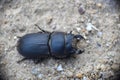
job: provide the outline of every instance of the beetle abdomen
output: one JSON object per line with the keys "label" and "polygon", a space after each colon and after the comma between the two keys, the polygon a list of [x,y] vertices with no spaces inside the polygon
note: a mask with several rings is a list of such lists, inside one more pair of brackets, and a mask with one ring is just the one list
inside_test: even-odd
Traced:
{"label": "beetle abdomen", "polygon": [[49,56],[50,52],[49,54],[49,45],[48,47],[49,35],[51,34],[47,33],[31,33],[33,34],[28,34],[24,36],[19,40],[18,45],[18,50],[20,54],[28,58],[32,58],[41,57]]}

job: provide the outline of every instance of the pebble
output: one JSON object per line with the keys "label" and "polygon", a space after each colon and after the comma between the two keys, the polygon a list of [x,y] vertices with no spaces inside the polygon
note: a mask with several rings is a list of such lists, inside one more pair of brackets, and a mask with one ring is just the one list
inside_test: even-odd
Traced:
{"label": "pebble", "polygon": [[26,27],[24,26],[22,26],[18,28],[20,32],[24,32],[26,29]]}
{"label": "pebble", "polygon": [[14,40],[18,39],[17,38],[17,36],[14,36]]}
{"label": "pebble", "polygon": [[73,72],[69,71],[67,71],[66,76],[70,78],[73,77]]}
{"label": "pebble", "polygon": [[104,70],[102,71],[106,70],[107,67],[103,64],[100,66],[101,70]]}
{"label": "pebble", "polygon": [[63,71],[62,65],[60,63],[57,68],[57,71]]}
{"label": "pebble", "polygon": [[101,65],[99,64],[97,64],[96,69],[99,70],[101,69]]}
{"label": "pebble", "polygon": [[90,23],[87,23],[86,31],[87,29],[87,31],[91,31],[92,30],[92,26],[94,26]]}
{"label": "pebble", "polygon": [[102,59],[98,60],[100,62],[98,63],[105,64],[108,62],[108,59]]}
{"label": "pebble", "polygon": [[102,35],[103,33],[99,31],[98,31],[97,35],[98,37],[102,37]]}
{"label": "pebble", "polygon": [[103,79],[104,77],[104,79],[109,77],[110,76],[109,72],[100,72],[100,76],[101,74]]}
{"label": "pebble", "polygon": [[78,10],[81,15],[83,15],[85,12],[85,8],[84,10],[83,6],[80,6]]}
{"label": "pebble", "polygon": [[101,47],[101,44],[97,42],[97,47]]}
{"label": "pebble", "polygon": [[98,31],[99,31],[95,26],[90,23],[87,23],[86,31],[87,30],[88,31],[92,31],[92,29],[94,29]]}
{"label": "pebble", "polygon": [[96,6],[100,8],[102,7],[102,4],[101,3],[97,3]]}
{"label": "pebble", "polygon": [[38,74],[37,76],[40,80],[41,78],[42,80],[43,76],[42,74]]}
{"label": "pebble", "polygon": [[90,79],[84,76],[82,79],[83,80],[90,80]]}
{"label": "pebble", "polygon": [[48,17],[47,18],[47,24],[50,24],[52,22],[53,18],[54,17],[50,16]]}
{"label": "pebble", "polygon": [[23,63],[23,67],[26,67],[28,65],[24,64]]}
{"label": "pebble", "polygon": [[32,74],[37,75],[40,73],[40,69],[38,68],[33,68],[31,72]]}
{"label": "pebble", "polygon": [[81,28],[77,27],[79,28],[76,28],[77,32],[80,32]]}
{"label": "pebble", "polygon": [[115,70],[119,69],[119,65],[115,64],[114,64],[110,67],[114,70]]}
{"label": "pebble", "polygon": [[112,43],[106,43],[106,47],[109,47],[111,44]]}
{"label": "pebble", "polygon": [[79,73],[78,74],[77,72],[76,77],[80,79],[81,78],[83,77],[83,74]]}

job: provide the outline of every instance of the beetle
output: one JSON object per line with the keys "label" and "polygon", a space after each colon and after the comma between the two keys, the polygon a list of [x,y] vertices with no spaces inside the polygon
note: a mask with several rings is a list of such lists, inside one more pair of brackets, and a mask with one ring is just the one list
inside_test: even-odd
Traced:
{"label": "beetle", "polygon": [[43,32],[33,33],[27,34],[22,37],[18,40],[17,49],[20,54],[26,58],[32,59],[35,58],[43,58],[48,57],[61,58],[59,59],[65,58],[77,53],[78,54],[82,53],[83,51],[79,49],[76,48],[77,42],[81,40],[82,39],[84,39],[84,37],[80,35],[75,35],[71,33],[73,32],[68,33],[62,32],[53,31],[55,32],[50,32],[43,30],[39,27],[38,28]]}

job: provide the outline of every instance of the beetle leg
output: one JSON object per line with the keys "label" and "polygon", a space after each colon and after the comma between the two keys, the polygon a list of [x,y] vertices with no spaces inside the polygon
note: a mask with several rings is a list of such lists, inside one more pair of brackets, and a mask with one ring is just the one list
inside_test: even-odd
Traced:
{"label": "beetle leg", "polygon": [[18,36],[16,37],[20,39],[22,37]]}
{"label": "beetle leg", "polygon": [[35,62],[33,63],[37,64],[43,61],[45,59],[43,58],[36,58],[32,60]]}
{"label": "beetle leg", "polygon": [[73,31],[70,31],[69,34],[72,34]]}
{"label": "beetle leg", "polygon": [[49,31],[46,31],[42,29],[36,24],[34,25],[37,26],[38,29],[45,33],[49,33]]}
{"label": "beetle leg", "polygon": [[20,63],[28,59],[29,58],[24,58],[22,59],[17,61],[17,63]]}

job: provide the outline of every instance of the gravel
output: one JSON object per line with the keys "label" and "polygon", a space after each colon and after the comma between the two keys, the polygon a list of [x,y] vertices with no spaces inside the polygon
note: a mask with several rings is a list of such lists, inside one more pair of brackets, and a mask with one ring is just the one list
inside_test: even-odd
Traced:
{"label": "gravel", "polygon": [[57,71],[63,71],[62,65],[60,63],[57,68]]}

